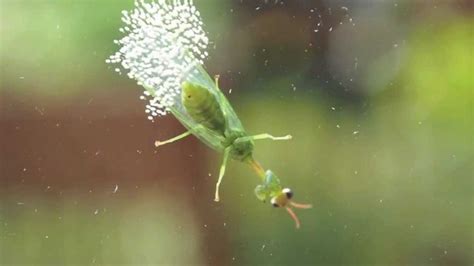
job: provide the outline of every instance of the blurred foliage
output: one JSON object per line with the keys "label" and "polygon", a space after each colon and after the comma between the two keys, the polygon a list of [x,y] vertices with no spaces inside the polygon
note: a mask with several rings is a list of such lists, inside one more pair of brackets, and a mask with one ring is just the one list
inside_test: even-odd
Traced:
{"label": "blurred foliage", "polygon": [[[76,194],[77,199],[68,195],[58,202],[32,197],[23,197],[24,202],[12,203],[18,206],[1,206],[2,212],[8,213],[8,217],[2,217],[2,237],[0,243],[0,261],[2,265],[17,264],[83,264],[167,264],[171,263],[177,265],[202,263],[202,257],[198,252],[199,234],[195,225],[191,222],[193,218],[188,213],[181,211],[189,207],[178,203],[174,200],[171,206],[171,199],[164,198],[161,192],[161,200],[153,196],[158,191],[149,189],[140,196],[116,197],[110,196],[102,198],[95,198],[87,200],[87,195]],[[183,228],[175,225],[175,220],[190,220],[189,226]]]}
{"label": "blurred foliage", "polygon": [[[290,142],[261,142],[257,144],[256,155],[296,191],[296,201],[311,202],[316,206],[313,212],[299,211],[303,224],[302,233],[287,229],[293,223],[283,210],[277,212],[265,206],[253,208],[252,188],[258,183],[248,183],[250,173],[247,169],[235,168],[229,176],[240,177],[228,182],[238,187],[228,198],[239,198],[238,204],[234,205],[232,219],[236,219],[246,227],[256,228],[243,236],[240,230],[234,237],[240,244],[238,251],[244,264],[272,265],[311,264],[317,261],[324,264],[339,264],[362,261],[369,264],[419,264],[468,265],[472,260],[473,223],[472,218],[473,182],[472,178],[474,153],[472,143],[473,130],[472,103],[472,59],[469,55],[472,48],[472,20],[459,20],[440,25],[432,22],[415,29],[409,40],[408,59],[399,75],[379,94],[369,101],[371,106],[358,108],[347,104],[336,104],[323,93],[311,94],[311,87],[298,86],[292,97],[279,99],[270,93],[276,87],[271,84],[258,84],[269,93],[255,101],[253,97],[243,99],[235,105],[246,107],[239,110],[246,127],[254,133],[270,132],[276,135],[291,134],[296,138]],[[383,71],[385,65],[376,65],[371,73]],[[292,76],[279,84],[289,84],[295,80]]]}
{"label": "blurred foliage", "polygon": [[[286,213],[258,201],[252,193],[259,180],[242,164],[231,162],[222,186],[222,202],[218,207],[211,201],[214,178],[221,156],[200,146],[192,151],[177,143],[160,153],[124,150],[109,157],[107,163],[118,167],[116,172],[109,172],[97,162],[96,168],[82,169],[92,157],[74,157],[78,162],[58,162],[67,169],[75,163],[82,172],[64,174],[58,170],[54,179],[71,178],[63,182],[79,187],[51,196],[47,191],[52,183],[39,182],[48,178],[38,174],[36,182],[24,183],[21,172],[37,166],[23,166],[23,161],[3,149],[10,140],[3,137],[11,120],[20,128],[49,117],[61,117],[73,124],[92,124],[88,132],[64,131],[65,135],[89,138],[94,127],[92,120],[113,115],[124,121],[134,116],[146,120],[135,82],[118,75],[104,61],[116,48],[112,41],[119,37],[120,11],[132,7],[132,1],[0,0],[0,122],[2,137],[0,173],[0,264],[142,264],[309,265],[320,264],[469,265],[473,264],[473,143],[472,12],[456,9],[455,1],[434,6],[417,1],[385,2],[378,5],[354,4],[361,22],[369,12],[368,22],[346,33],[335,18],[317,33],[313,30],[314,18],[309,18],[314,4],[324,16],[331,18],[327,6],[342,5],[333,1],[302,1],[273,5],[273,1],[196,1],[211,37],[210,61],[205,64],[211,74],[220,73],[225,90],[249,133],[293,134],[294,139],[288,142],[261,141],[257,143],[255,157],[295,191],[295,200],[314,204],[313,210],[297,210],[303,226],[298,232]],[[140,178],[147,170],[128,176],[126,162],[136,166],[135,151],[149,159],[165,161],[159,167],[184,170],[194,181],[161,183],[159,188],[151,187],[151,181]],[[110,192],[90,193],[89,188],[116,177],[128,178],[117,196]],[[353,51],[368,53],[360,58],[360,71],[353,64],[332,62],[341,56],[334,51],[346,52],[350,61]],[[110,133],[108,127],[106,137],[140,147],[139,141],[118,130]],[[173,134],[165,125],[173,125],[164,118],[153,129],[147,128],[149,144],[157,131]],[[58,141],[63,149],[82,154],[84,147]],[[397,40],[397,47],[383,45],[387,35]],[[31,138],[20,142],[38,148],[33,140],[37,132],[29,132]],[[378,25],[376,34],[371,31],[378,17],[391,17]],[[175,155],[176,162],[167,163],[165,157]],[[342,78],[336,73],[346,73],[354,82]],[[90,181],[85,175],[97,176],[104,179]],[[166,174],[148,172],[159,180]],[[330,46],[343,43],[339,50]],[[216,252],[218,245],[226,252]],[[13,165],[20,173],[10,171]]]}

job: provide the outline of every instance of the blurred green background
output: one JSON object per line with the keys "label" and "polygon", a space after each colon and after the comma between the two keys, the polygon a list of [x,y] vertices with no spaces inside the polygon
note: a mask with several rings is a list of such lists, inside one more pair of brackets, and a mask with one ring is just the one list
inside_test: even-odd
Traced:
{"label": "blurred green background", "polygon": [[255,156],[267,168],[271,168],[295,193],[295,200],[314,204],[312,210],[297,210],[303,225],[299,231],[285,212],[258,201],[252,193],[259,181],[245,165],[232,161],[222,186],[222,202],[212,202],[214,185],[221,157],[193,137],[157,150],[153,146],[155,139],[166,139],[184,130],[171,115],[149,123],[144,112],[144,102],[139,100],[142,89],[124,75],[118,76],[104,60],[117,49],[112,40],[120,38],[120,11],[133,7],[133,0],[0,0],[0,264],[88,265],[93,264],[234,265],[473,265],[473,160],[473,9],[470,1],[369,1],[195,0],[212,42],[206,67],[211,75],[220,73],[222,86],[249,133],[293,134],[291,142],[257,142]]}

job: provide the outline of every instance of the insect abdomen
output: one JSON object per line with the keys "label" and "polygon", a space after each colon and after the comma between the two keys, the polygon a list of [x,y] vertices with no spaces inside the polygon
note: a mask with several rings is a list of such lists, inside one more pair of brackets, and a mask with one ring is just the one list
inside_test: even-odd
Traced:
{"label": "insect abdomen", "polygon": [[190,117],[197,123],[201,124],[207,128],[218,132],[224,135],[226,127],[226,123],[224,115],[218,101],[214,95],[205,88],[198,85],[187,82],[183,82],[182,87],[182,103]]}

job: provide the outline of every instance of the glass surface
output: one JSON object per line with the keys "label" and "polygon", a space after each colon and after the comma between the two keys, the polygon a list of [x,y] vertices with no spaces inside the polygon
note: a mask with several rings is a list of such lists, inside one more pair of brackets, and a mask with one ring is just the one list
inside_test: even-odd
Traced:
{"label": "glass surface", "polygon": [[145,112],[146,102],[139,99],[143,89],[124,74],[118,75],[105,60],[119,48],[112,41],[121,37],[121,11],[133,8],[133,0],[0,0],[0,265],[34,264],[55,265],[123,264],[204,265],[473,265],[473,160],[473,10],[469,0],[448,1],[381,1],[194,0],[210,38],[209,57],[204,64],[210,75],[220,74],[220,86],[249,134],[293,135],[290,141],[257,140],[254,156],[267,169],[272,169],[284,185],[292,188],[296,201],[314,204],[311,210],[296,210],[303,225],[298,231],[286,211],[258,201],[253,190],[261,181],[248,166],[236,161],[230,161],[221,188],[221,203],[214,202],[214,189],[222,156],[193,137],[158,148],[154,147],[154,141],[171,138],[186,130],[170,115],[149,121]]}

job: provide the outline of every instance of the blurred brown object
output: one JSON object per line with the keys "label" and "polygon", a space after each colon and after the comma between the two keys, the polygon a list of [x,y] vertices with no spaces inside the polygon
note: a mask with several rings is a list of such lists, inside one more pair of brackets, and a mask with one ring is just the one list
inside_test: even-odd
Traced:
{"label": "blurred brown object", "polygon": [[[0,201],[4,204],[5,210],[15,210],[15,206],[22,205],[31,198],[38,198],[57,209],[58,215],[62,216],[61,203],[73,199],[84,205],[88,202],[105,202],[115,193],[123,201],[135,198],[151,188],[164,192],[155,196],[159,199],[164,195],[184,201],[191,207],[198,228],[205,226],[212,230],[212,225],[222,225],[219,218],[220,212],[212,200],[214,179],[209,177],[207,165],[202,164],[207,148],[192,137],[174,144],[156,149],[153,144],[156,139],[164,139],[178,133],[184,129],[172,116],[159,118],[153,123],[147,120],[143,110],[144,103],[131,95],[138,92],[131,90],[124,93],[117,93],[113,98],[99,94],[84,95],[74,102],[61,101],[39,105],[39,100],[32,97],[20,99],[2,91],[0,109]],[[227,258],[226,232],[218,228],[211,234],[202,234],[201,254],[211,265],[222,265]],[[106,108],[113,102],[121,109],[120,114]],[[189,223],[189,221],[176,221],[178,228],[180,223]],[[219,242],[205,239],[211,237]],[[113,210],[113,206],[102,206]]]}

